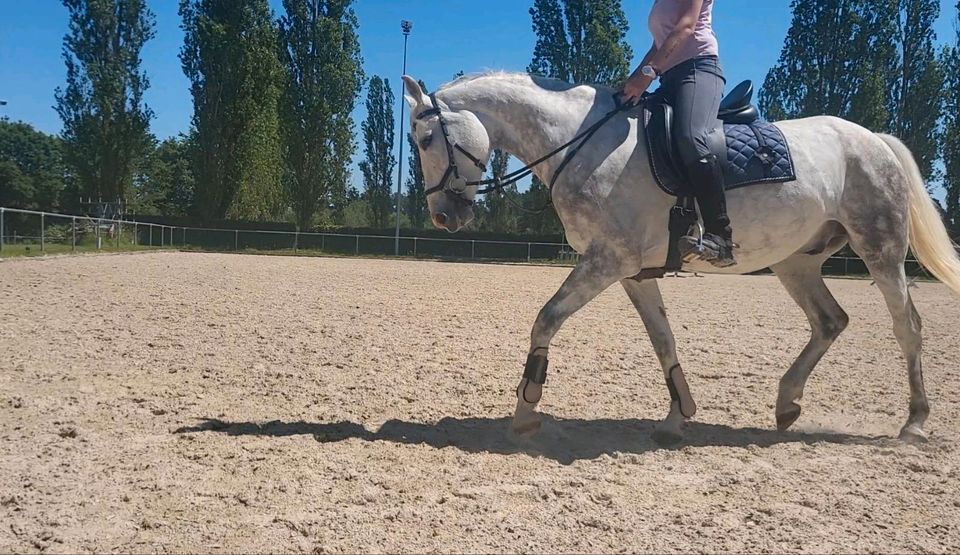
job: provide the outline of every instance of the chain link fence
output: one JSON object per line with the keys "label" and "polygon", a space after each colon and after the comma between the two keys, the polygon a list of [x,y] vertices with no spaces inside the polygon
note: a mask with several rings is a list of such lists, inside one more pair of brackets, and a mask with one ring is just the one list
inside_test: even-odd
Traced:
{"label": "chain link fence", "polygon": [[[391,256],[395,254],[395,237],[386,235],[209,228],[185,226],[175,226],[139,221],[111,219],[0,207],[0,257],[8,256],[91,251],[123,251],[163,248],[193,249],[206,251]],[[416,237],[401,236],[399,240],[399,254],[406,257],[463,259],[483,261],[530,262],[574,265],[580,256],[565,242],[536,242]],[[823,266],[823,274],[841,276],[864,276],[869,273],[862,259],[850,256],[833,256]],[[911,276],[926,276],[925,272],[916,260],[909,258],[905,261],[907,274]]]}
{"label": "chain link fence", "polygon": [[[0,207],[0,256],[27,255],[67,252],[136,250],[163,247],[233,252],[275,252],[353,255],[394,256],[397,238],[385,235],[234,229],[176,226],[129,220],[120,220]],[[399,241],[399,255],[411,257],[564,263],[574,264],[580,257],[568,244],[556,242],[499,241],[476,239],[455,239],[400,236]]]}

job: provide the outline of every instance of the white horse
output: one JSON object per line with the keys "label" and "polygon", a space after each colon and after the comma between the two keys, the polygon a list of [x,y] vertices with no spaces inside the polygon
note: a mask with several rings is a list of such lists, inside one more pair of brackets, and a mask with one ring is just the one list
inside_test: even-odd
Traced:
{"label": "white horse", "polygon": [[[906,358],[910,389],[909,416],[900,434],[904,440],[925,440],[923,425],[930,412],[921,371],[921,320],[911,300],[903,265],[909,247],[931,273],[960,295],[960,262],[910,151],[898,140],[831,116],[777,123],[791,145],[798,181],[750,186],[728,192],[728,210],[739,246],[736,266],[720,270],[702,261],[684,265],[685,271],[743,274],[771,267],[809,319],[812,338],[780,381],[775,414],[778,427],[784,430],[799,418],[804,385],[815,366],[849,320],[824,283],[820,271],[824,261],[848,243],[864,261],[884,297],[893,319],[895,335]],[[663,369],[671,397],[670,412],[654,433],[658,441],[679,441],[683,423],[697,410],[684,378],[656,280],[631,280],[643,269],[664,267],[668,248],[668,212],[675,201],[654,183],[636,111],[622,112],[605,124],[566,167],[553,188],[552,199],[570,243],[583,257],[539,313],[533,326],[526,371],[519,385],[513,428],[517,433],[533,433],[541,424],[535,408],[541,397],[549,344],[566,319],[618,280],[640,314]],[[412,135],[419,149],[433,223],[454,233],[474,217],[470,204],[477,189],[466,182],[479,180],[493,149],[501,149],[528,163],[559,147],[615,108],[612,88],[579,86],[523,74],[492,73],[461,78],[439,89],[432,97],[424,94],[414,79],[404,75],[406,99],[411,108]],[[562,158],[562,154],[536,166],[536,175],[549,183]]]}

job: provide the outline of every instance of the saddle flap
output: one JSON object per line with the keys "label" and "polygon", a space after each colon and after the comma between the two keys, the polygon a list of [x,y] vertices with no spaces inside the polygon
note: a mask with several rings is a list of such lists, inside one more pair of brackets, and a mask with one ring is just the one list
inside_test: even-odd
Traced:
{"label": "saddle flap", "polygon": [[645,128],[648,149],[651,165],[658,182],[677,182],[679,178],[675,168],[679,167],[674,157],[673,126],[673,107],[664,102],[651,102],[646,105],[647,120]]}

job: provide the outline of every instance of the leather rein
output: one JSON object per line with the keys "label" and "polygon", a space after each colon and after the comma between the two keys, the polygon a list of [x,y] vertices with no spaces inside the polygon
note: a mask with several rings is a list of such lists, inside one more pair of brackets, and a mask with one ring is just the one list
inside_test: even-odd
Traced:
{"label": "leather rein", "polygon": [[[529,164],[504,176],[496,176],[492,178],[465,182],[465,189],[455,189],[450,184],[450,177],[460,180],[460,174],[455,158],[455,150],[459,151],[484,173],[488,170],[484,163],[457,143],[451,143],[442,111],[434,93],[429,95],[434,107],[421,113],[415,119],[421,120],[434,116],[438,118],[448,157],[448,165],[440,182],[424,191],[427,196],[441,192],[468,206],[473,205],[474,201],[466,197],[466,190],[470,187],[481,187],[475,194],[482,195],[498,192],[532,174],[535,167],[552,158],[565,149],[577,143],[566,155],[555,172],[548,186],[548,191],[552,193],[553,186],[567,165],[598,130],[617,114],[634,106],[620,102],[619,96],[614,96],[616,107],[606,114],[602,118],[567,142]],[[511,202],[516,207],[528,213],[540,214],[552,205],[552,198],[544,206],[537,209],[529,209]]]}

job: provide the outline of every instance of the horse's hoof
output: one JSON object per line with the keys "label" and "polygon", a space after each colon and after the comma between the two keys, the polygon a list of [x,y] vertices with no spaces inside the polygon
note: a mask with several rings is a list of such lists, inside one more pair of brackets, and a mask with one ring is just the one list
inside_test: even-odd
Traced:
{"label": "horse's hoof", "polygon": [[798,419],[801,413],[801,407],[792,401],[785,411],[776,413],[777,429],[780,431],[785,431]]}
{"label": "horse's hoof", "polygon": [[928,442],[928,436],[919,425],[911,424],[904,427],[899,434],[899,439],[905,443],[914,444],[920,444]]}
{"label": "horse's hoof", "polygon": [[542,422],[538,419],[521,422],[523,423],[514,422],[511,427],[511,431],[517,436],[523,438],[529,438],[534,436],[539,432],[542,427]]}
{"label": "horse's hoof", "polygon": [[542,418],[538,413],[526,406],[518,406],[511,425],[511,431],[518,436],[528,438],[539,432],[542,426]]}
{"label": "horse's hoof", "polygon": [[682,442],[683,436],[680,432],[668,429],[655,429],[651,436],[654,442],[662,446],[674,446]]}

